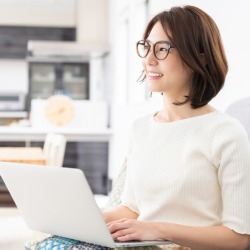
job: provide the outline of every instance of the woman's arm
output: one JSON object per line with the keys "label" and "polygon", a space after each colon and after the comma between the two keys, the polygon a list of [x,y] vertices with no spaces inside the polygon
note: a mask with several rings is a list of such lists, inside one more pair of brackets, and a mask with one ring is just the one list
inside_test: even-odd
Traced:
{"label": "woman's arm", "polygon": [[136,219],[138,218],[138,214],[134,212],[127,207],[122,205],[119,206],[113,209],[106,211],[105,211],[102,213],[105,221],[107,223],[118,220],[124,218],[132,219]]}
{"label": "woman's arm", "polygon": [[250,244],[250,235],[239,234],[226,227],[222,226],[197,227],[174,224],[162,222],[144,222],[128,219],[122,219],[124,220],[115,221],[108,224],[109,229],[112,234],[113,238],[120,241],[139,240],[168,240],[175,243],[180,245],[189,247],[193,249],[200,250],[245,250]]}
{"label": "woman's arm", "polygon": [[228,228],[223,226],[198,227],[185,226],[181,225],[171,224],[163,225],[166,223],[161,223],[157,226],[159,231],[162,236],[168,236],[169,240],[174,242],[177,244],[187,246],[193,249],[211,250],[224,249],[231,250],[229,249],[236,250],[246,249],[250,244],[250,236],[248,235],[239,234]]}

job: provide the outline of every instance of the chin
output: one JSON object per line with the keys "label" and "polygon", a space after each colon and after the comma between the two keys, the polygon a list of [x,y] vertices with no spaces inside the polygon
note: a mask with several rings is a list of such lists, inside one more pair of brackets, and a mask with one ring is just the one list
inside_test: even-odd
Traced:
{"label": "chin", "polygon": [[157,93],[161,93],[166,91],[164,90],[157,89],[151,88],[149,88],[149,92]]}
{"label": "chin", "polygon": [[150,84],[149,82],[148,86],[149,92],[157,92],[161,93],[166,91],[166,89],[159,87],[161,86],[156,86],[156,84]]}

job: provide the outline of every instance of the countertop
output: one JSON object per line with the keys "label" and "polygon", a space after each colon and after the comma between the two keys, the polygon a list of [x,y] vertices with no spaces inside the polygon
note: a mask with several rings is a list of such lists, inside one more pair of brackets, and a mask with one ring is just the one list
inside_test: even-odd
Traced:
{"label": "countertop", "polygon": [[72,127],[72,128],[68,127],[64,128],[36,128],[32,127],[12,126],[0,126],[0,141],[43,141],[47,133],[57,133],[62,134],[66,136],[67,141],[109,141],[113,135],[113,131],[109,128],[105,129],[84,129]]}

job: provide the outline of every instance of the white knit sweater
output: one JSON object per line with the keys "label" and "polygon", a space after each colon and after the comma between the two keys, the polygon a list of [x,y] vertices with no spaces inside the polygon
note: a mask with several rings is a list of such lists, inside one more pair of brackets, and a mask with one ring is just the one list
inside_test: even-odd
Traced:
{"label": "white knit sweater", "polygon": [[155,121],[152,115],[140,118],[134,123],[132,131],[132,143],[128,157],[127,176],[124,190],[121,203],[139,214],[139,220],[150,221],[162,221],[193,226],[201,226],[224,225],[239,233],[250,234],[250,147],[246,132],[238,121],[218,111],[204,115],[167,123],[160,123]]}

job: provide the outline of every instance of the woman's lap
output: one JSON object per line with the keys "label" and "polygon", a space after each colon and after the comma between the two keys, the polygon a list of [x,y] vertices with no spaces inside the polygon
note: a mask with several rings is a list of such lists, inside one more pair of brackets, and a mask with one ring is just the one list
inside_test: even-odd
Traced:
{"label": "woman's lap", "polygon": [[[164,246],[158,247],[158,246],[140,247],[132,247],[126,248],[128,247],[120,248],[116,248],[114,249],[105,247],[82,242],[80,245],[76,246],[72,245],[71,247],[67,248],[67,250],[187,250],[190,248],[187,248],[175,245]],[[25,250],[35,250],[33,249],[32,249],[25,247]],[[59,248],[55,250],[59,250],[61,248]],[[38,247],[37,250],[40,250]]]}
{"label": "woman's lap", "polygon": [[183,247],[173,244],[163,246],[133,247],[116,248],[114,249],[94,244],[79,241],[57,236],[51,236],[41,241],[38,241],[28,242],[25,247],[25,250],[78,250],[190,250],[189,248]]}
{"label": "woman's lap", "polygon": [[[156,246],[144,247],[132,247],[126,248],[128,247],[118,248],[114,248],[116,249],[101,246],[87,243],[83,242],[82,242],[79,244],[70,246],[64,249],[71,250],[160,250],[161,248]],[[59,245],[57,249],[55,246],[52,248],[46,248],[46,246],[42,246],[42,245],[40,246],[36,246],[35,248],[31,248],[25,247],[25,250],[37,250],[54,249],[58,250],[62,248],[59,247]]]}

